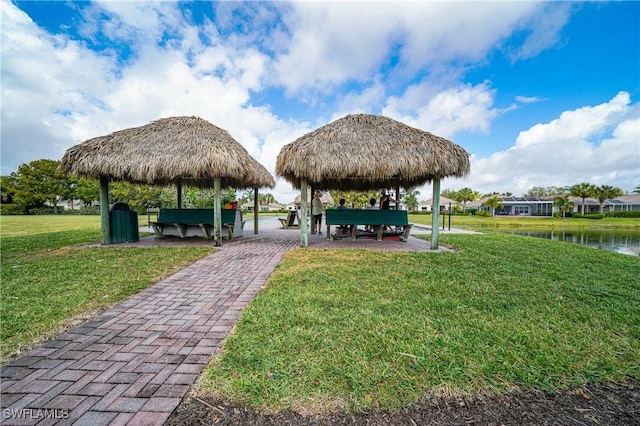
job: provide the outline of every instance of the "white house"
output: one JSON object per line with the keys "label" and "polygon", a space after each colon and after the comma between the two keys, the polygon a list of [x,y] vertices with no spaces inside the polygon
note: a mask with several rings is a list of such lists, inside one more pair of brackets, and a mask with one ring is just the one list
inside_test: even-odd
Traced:
{"label": "white house", "polygon": [[[449,212],[449,206],[453,207],[455,205],[463,205],[457,201],[441,196],[439,204],[440,204],[441,211],[445,212]],[[416,209],[420,212],[431,212],[433,207],[433,199],[431,199],[420,201]]]}

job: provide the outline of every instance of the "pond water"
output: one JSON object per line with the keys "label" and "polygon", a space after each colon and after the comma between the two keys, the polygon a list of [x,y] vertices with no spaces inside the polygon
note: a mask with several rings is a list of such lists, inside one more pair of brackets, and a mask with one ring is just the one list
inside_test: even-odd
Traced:
{"label": "pond water", "polygon": [[629,255],[640,256],[640,230],[585,230],[581,229],[575,230],[527,230],[519,229],[515,230],[505,229],[500,229],[499,232],[542,238],[573,243],[595,248],[613,251],[620,253]]}

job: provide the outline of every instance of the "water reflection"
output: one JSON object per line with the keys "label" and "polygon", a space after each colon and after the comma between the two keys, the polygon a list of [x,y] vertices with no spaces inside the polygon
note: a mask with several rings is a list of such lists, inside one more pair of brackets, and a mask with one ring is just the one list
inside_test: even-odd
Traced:
{"label": "water reflection", "polygon": [[632,230],[553,230],[549,231],[541,230],[519,230],[499,230],[502,232],[567,242],[616,252],[629,255],[640,256],[640,231]]}

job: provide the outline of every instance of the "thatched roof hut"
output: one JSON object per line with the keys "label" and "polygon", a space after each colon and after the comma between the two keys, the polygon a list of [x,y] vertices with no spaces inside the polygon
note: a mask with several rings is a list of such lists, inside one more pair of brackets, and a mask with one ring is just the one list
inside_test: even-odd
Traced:
{"label": "thatched roof hut", "polygon": [[283,147],[277,158],[276,173],[282,176],[296,188],[300,189],[301,177],[316,189],[367,190],[400,186],[407,188],[419,186],[430,182],[436,177],[462,177],[468,174],[470,169],[469,154],[461,147],[443,138],[383,116],[356,114],[338,119],[303,136]]}
{"label": "thatched roof hut", "polygon": [[[276,174],[283,177],[297,189],[302,189],[303,199],[308,185],[316,189],[365,190],[384,188],[411,188],[433,182],[434,202],[437,208],[441,177],[465,177],[470,171],[469,153],[461,147],[443,138],[383,116],[355,114],[334,121],[300,137],[282,148],[277,158]],[[432,248],[438,248],[438,212],[433,215]],[[306,226],[301,226],[301,244],[306,247]],[[306,202],[302,199],[303,215]]]}
{"label": "thatched roof hut", "polygon": [[85,177],[97,178],[108,175],[112,180],[128,181],[134,183],[163,185],[177,183],[181,181],[183,185],[199,187],[213,187],[213,176],[221,177],[221,186],[240,188],[263,187],[273,187],[275,183],[274,179],[264,167],[249,155],[245,148],[226,131],[198,117],[171,117],[154,121],[146,125],[117,131],[105,136],[93,138],[68,149],[61,161],[61,168],[66,172]]}
{"label": "thatched roof hut", "polygon": [[[104,244],[109,244],[108,187],[109,180],[129,181],[133,183],[162,185],[173,184],[178,185],[178,207],[181,207],[181,186],[214,187],[214,209],[218,209],[215,216],[214,235],[216,246],[221,244],[220,187],[253,188],[273,187],[276,181],[265,168],[259,163],[226,131],[198,117],[171,117],[154,121],[146,125],[122,130],[88,140],[68,149],[61,160],[61,169],[74,175],[101,179],[101,218]],[[257,233],[257,219],[253,231]]]}

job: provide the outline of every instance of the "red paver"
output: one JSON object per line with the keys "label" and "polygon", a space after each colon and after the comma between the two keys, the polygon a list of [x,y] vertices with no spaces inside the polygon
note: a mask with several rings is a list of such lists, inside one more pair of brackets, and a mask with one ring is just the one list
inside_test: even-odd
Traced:
{"label": "red paver", "polygon": [[[2,380],[1,398],[2,424],[73,424],[108,425],[127,424],[162,425],[179,404],[239,317],[242,310],[262,287],[286,252],[300,244],[299,230],[266,229],[256,236],[249,230],[239,239],[228,241],[217,251],[52,340],[3,366],[0,373]],[[428,243],[414,239],[408,243],[368,241],[328,241],[320,236],[310,235],[310,248],[366,248],[396,250],[428,250]],[[159,240],[147,237],[130,246],[166,245],[212,245],[211,241],[196,239],[183,240],[175,238]],[[47,418],[33,416],[40,413],[48,414]]]}

